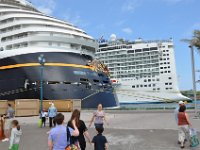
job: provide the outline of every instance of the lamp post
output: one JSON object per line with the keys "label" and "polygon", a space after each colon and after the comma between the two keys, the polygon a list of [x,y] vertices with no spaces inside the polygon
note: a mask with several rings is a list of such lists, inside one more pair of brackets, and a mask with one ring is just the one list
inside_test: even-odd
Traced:
{"label": "lamp post", "polygon": [[195,68],[194,53],[194,49],[192,43],[191,45],[189,45],[190,50],[191,48],[191,54],[192,68],[192,73],[193,87],[193,92],[195,104],[195,115],[197,115],[197,103],[196,88],[196,79]]}
{"label": "lamp post", "polygon": [[43,109],[43,76],[44,66],[46,61],[43,54],[42,54],[38,57],[38,61],[40,64],[40,113]]}

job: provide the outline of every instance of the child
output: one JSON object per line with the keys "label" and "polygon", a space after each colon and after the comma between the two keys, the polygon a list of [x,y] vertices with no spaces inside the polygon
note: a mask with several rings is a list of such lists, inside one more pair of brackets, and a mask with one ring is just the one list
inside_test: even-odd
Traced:
{"label": "child", "polygon": [[106,137],[102,135],[102,134],[104,130],[104,128],[102,127],[96,127],[97,135],[93,137],[92,143],[94,143],[94,150],[107,150],[108,148],[108,143]]}
{"label": "child", "polygon": [[46,125],[46,121],[47,113],[44,108],[42,112],[41,110],[42,123],[42,127],[43,125],[45,128]]}
{"label": "child", "polygon": [[12,127],[10,141],[9,150],[19,150],[19,147],[20,137],[22,134],[22,132],[20,128],[19,124],[17,120],[13,120],[11,124],[12,124]]}

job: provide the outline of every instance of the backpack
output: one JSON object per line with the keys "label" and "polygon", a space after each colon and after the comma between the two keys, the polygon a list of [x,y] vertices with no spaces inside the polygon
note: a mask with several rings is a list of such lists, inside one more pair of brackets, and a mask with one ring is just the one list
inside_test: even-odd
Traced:
{"label": "backpack", "polygon": [[68,126],[67,127],[66,131],[67,129],[67,142],[69,145],[64,149],[67,150],[81,150],[79,143],[79,141],[74,138],[72,137],[74,136],[71,136]]}

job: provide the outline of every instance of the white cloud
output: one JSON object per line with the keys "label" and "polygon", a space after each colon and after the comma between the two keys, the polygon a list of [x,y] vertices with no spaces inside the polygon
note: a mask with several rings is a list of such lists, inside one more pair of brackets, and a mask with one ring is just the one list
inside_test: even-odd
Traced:
{"label": "white cloud", "polygon": [[129,0],[125,2],[124,1],[124,5],[123,3],[121,10],[122,9],[123,12],[131,12],[135,11],[135,9],[139,6],[141,1],[139,3],[139,0]]}
{"label": "white cloud", "polygon": [[125,28],[123,28],[122,31],[127,34],[132,34],[133,32],[131,28],[127,27]]}
{"label": "white cloud", "polygon": [[53,11],[54,12],[56,4],[56,0],[31,0],[32,3],[34,3],[32,4],[36,6],[38,10],[46,14],[51,15],[52,15]]}

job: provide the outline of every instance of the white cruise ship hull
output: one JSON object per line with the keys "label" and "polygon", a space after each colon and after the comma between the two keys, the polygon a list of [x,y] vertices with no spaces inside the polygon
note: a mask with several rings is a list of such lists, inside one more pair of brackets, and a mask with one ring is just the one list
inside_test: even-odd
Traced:
{"label": "white cruise ship hull", "polygon": [[181,93],[177,92],[161,92],[163,91],[157,92],[148,91],[144,92],[142,91],[124,90],[116,89],[116,93],[120,104],[122,105],[131,104],[135,104],[152,103],[167,103],[176,102],[181,100],[185,100],[190,101],[190,99],[182,95]]}

